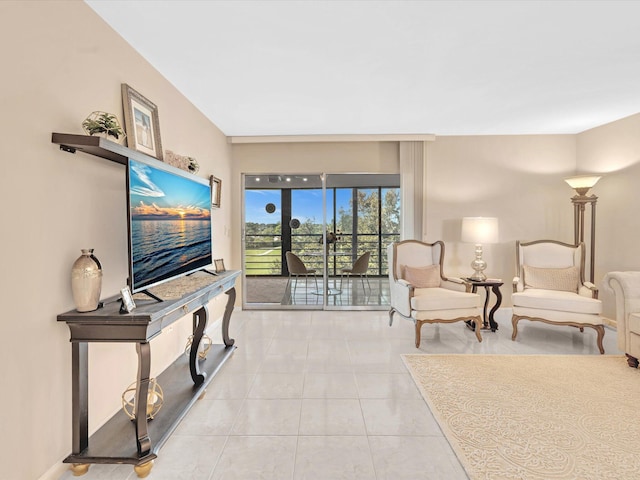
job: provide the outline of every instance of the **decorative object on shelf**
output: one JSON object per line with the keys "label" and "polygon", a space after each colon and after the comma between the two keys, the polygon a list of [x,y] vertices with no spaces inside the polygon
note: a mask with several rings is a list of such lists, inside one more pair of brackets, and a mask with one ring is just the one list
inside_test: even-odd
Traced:
{"label": "decorative object on shelf", "polygon": [[216,208],[220,208],[221,198],[221,186],[222,180],[212,175],[210,177],[211,190],[212,200],[211,198],[212,207]]}
{"label": "decorative object on shelf", "polygon": [[[208,335],[204,334],[199,345],[198,358],[202,360],[206,359],[206,357],[212,345],[212,340]],[[193,341],[193,335],[190,335],[187,340],[187,343],[185,347],[185,355],[189,356],[191,348]]]}
{"label": "decorative object on shelf", "polygon": [[102,136],[117,143],[122,143],[126,136],[122,127],[119,121],[115,115],[106,112],[98,111],[94,111],[83,121],[82,126],[85,132],[86,133],[91,136]]}
{"label": "decorative object on shelf", "polygon": [[136,150],[161,160],[163,159],[163,155],[160,134],[158,111],[157,106],[142,95],[126,84],[122,84],[122,92],[125,123],[128,139],[128,147]]}
{"label": "decorative object on shelf", "polygon": [[498,219],[494,217],[465,217],[462,219],[461,236],[461,242],[475,243],[475,258],[471,265],[474,270],[474,274],[469,279],[476,281],[484,281],[487,277],[483,272],[486,268],[487,264],[482,257],[483,249],[482,244],[498,243]]}
{"label": "decorative object on shelf", "polygon": [[596,203],[598,198],[596,195],[587,195],[588,191],[600,180],[601,176],[597,175],[582,175],[568,178],[564,181],[571,186],[577,193],[571,199],[574,206],[574,243],[577,244],[585,241],[584,231],[585,229],[585,221],[584,217],[586,204],[591,204],[590,240],[588,244],[589,252],[589,279],[592,284],[594,281],[595,240]]}
{"label": "decorative object on shelf", "polygon": [[192,157],[177,154],[170,150],[166,150],[165,153],[164,161],[169,164],[176,167],[194,174],[198,173],[200,167],[196,159]]}
{"label": "decorative object on shelf", "polygon": [[136,306],[130,290],[128,286],[121,289],[121,302],[120,313],[129,313],[134,310]]}
{"label": "decorative object on shelf", "polygon": [[215,272],[217,273],[221,273],[226,271],[223,259],[216,259],[214,260],[215,268]]}
{"label": "decorative object on shelf", "polygon": [[294,218],[290,220],[289,224],[292,229],[296,229],[300,227],[300,221],[296,218]]}
{"label": "decorative object on shelf", "polygon": [[100,302],[101,287],[103,274],[101,265],[99,261],[93,254],[94,249],[81,249],[82,254],[74,263],[71,270],[71,285],[73,298],[78,312],[89,312],[97,309]]}
{"label": "decorative object on shelf", "polygon": [[[147,419],[152,420],[160,410],[164,403],[163,396],[163,390],[155,378],[150,378],[147,397],[147,406],[146,411]],[[124,411],[131,420],[135,420],[136,401],[135,396],[137,383],[133,381],[122,394],[122,407]]]}

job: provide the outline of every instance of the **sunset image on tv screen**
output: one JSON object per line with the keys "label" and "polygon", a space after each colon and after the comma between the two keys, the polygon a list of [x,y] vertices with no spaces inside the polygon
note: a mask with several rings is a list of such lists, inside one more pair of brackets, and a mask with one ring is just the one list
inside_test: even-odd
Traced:
{"label": "sunset image on tv screen", "polygon": [[211,264],[211,191],[209,185],[135,160],[129,160],[129,181],[130,237],[133,281],[132,288],[136,290],[203,267]]}

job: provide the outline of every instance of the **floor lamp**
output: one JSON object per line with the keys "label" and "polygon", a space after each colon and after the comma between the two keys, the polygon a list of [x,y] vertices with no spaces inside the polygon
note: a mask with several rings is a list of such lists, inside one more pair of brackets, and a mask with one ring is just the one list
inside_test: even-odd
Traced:
{"label": "floor lamp", "polygon": [[594,282],[595,239],[596,204],[598,197],[592,194],[588,197],[587,192],[597,183],[601,176],[589,175],[584,175],[564,179],[577,193],[571,199],[574,206],[574,243],[584,242],[585,225],[584,221],[585,213],[585,208],[587,204],[591,204],[590,243],[589,248],[590,252],[589,275],[590,283]]}

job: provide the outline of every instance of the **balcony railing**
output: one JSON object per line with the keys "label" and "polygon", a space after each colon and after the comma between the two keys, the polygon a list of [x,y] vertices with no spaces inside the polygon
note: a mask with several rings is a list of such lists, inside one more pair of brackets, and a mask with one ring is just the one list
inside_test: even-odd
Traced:
{"label": "balcony railing", "polygon": [[[346,234],[342,233],[340,241],[329,245],[329,252],[341,253],[338,255],[329,255],[327,262],[330,276],[340,275],[340,268],[350,267],[357,258],[366,251],[372,252],[368,270],[370,276],[380,276],[387,275],[386,245],[399,240],[399,234]],[[256,234],[247,234],[245,238],[245,274],[249,276],[263,275],[270,276],[284,276],[288,275],[284,261],[282,235]],[[308,268],[321,272],[324,271],[322,251],[323,253],[322,234],[293,234],[291,238],[291,251],[300,257]]]}

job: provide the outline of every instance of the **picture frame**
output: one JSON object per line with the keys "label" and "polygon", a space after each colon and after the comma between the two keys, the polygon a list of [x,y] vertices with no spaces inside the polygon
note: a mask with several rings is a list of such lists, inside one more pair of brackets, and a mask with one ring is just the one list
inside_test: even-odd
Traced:
{"label": "picture frame", "polygon": [[212,175],[210,176],[211,192],[211,204],[213,208],[220,208],[221,200],[221,188],[222,180]]}
{"label": "picture frame", "polygon": [[224,260],[222,259],[214,259],[215,271],[217,273],[221,273],[226,271],[226,269],[224,265]]}
{"label": "picture frame", "polygon": [[159,124],[158,109],[156,105],[127,84],[121,84],[127,144],[128,147],[153,157],[159,160],[163,160],[163,155]]}
{"label": "picture frame", "polygon": [[120,310],[121,313],[129,313],[135,309],[136,307],[135,303],[128,285],[121,289],[121,298],[122,302]]}

